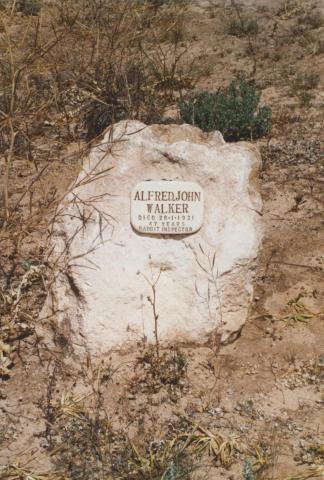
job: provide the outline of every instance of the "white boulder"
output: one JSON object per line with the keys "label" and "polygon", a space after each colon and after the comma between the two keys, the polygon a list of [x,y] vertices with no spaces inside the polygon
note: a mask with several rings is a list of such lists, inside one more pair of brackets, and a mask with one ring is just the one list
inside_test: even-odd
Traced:
{"label": "white boulder", "polygon": [[[123,121],[108,130],[99,145],[93,148],[74,187],[62,204],[54,226],[55,256],[60,269],[45,307],[48,316],[50,310],[55,314],[60,325],[69,330],[75,346],[81,344],[94,353],[104,352],[116,347],[124,347],[142,340],[154,341],[154,309],[158,319],[158,335],[161,342],[205,342],[212,333],[219,332],[224,343],[235,339],[246,320],[252,296],[253,275],[262,236],[260,211],[262,207],[256,179],[260,161],[258,150],[251,144],[244,142],[229,144],[224,142],[219,132],[207,135],[197,128],[187,125],[147,126],[137,121]],[[204,198],[203,225],[193,234],[167,235],[138,233],[130,224],[131,193],[137,184],[147,180],[156,181],[167,180],[193,182],[202,189]]]}

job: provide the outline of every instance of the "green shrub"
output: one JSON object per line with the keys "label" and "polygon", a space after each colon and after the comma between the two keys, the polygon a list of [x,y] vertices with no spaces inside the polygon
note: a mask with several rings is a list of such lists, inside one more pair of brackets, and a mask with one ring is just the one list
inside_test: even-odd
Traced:
{"label": "green shrub", "polygon": [[255,477],[253,472],[252,465],[251,461],[247,459],[248,460],[245,460],[243,471],[243,479],[246,480],[255,480]]}
{"label": "green shrub", "polygon": [[308,91],[302,91],[299,95],[299,103],[300,107],[307,107],[307,108],[311,106],[311,103],[314,97],[314,95]]}
{"label": "green shrub", "polygon": [[39,0],[18,0],[16,4],[16,9],[21,12],[27,15],[38,15],[41,9],[41,1]]}
{"label": "green shrub", "polygon": [[154,6],[159,7],[167,4],[176,3],[182,5],[184,5],[185,4],[187,0],[147,0],[148,2]]}
{"label": "green shrub", "polygon": [[228,88],[213,92],[206,91],[197,93],[187,100],[181,100],[179,104],[181,117],[183,121],[197,126],[207,132],[215,130],[220,130],[226,140],[235,141],[246,139],[252,139],[261,138],[269,132],[271,124],[271,109],[268,107],[259,107],[260,92],[255,83],[249,81],[244,77],[241,78],[231,83]]}
{"label": "green shrub", "polygon": [[138,0],[139,5],[140,4],[144,4],[146,3],[154,8],[156,11],[161,7],[165,5],[168,5],[172,3],[177,3],[181,5],[184,5],[186,2],[186,0]]}
{"label": "green shrub", "polygon": [[152,5],[154,8],[158,8],[164,5],[165,4],[169,3],[169,0],[149,0],[148,3]]}
{"label": "green shrub", "polygon": [[229,23],[227,27],[227,33],[230,35],[241,37],[241,36],[250,35],[256,35],[258,32],[258,24],[256,20],[243,21],[235,19],[232,19]]}

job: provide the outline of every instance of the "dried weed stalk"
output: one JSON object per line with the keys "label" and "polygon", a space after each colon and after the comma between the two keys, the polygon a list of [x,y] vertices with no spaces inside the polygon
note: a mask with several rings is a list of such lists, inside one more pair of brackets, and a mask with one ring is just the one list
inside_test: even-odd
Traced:
{"label": "dried weed stalk", "polygon": [[157,312],[157,286],[164,268],[160,267],[160,268],[155,278],[153,272],[153,265],[151,260],[151,256],[149,256],[149,263],[151,274],[151,279],[145,274],[139,271],[138,270],[138,275],[142,276],[150,287],[152,292],[152,296],[147,296],[147,299],[150,304],[152,308],[154,325],[155,347],[157,360],[160,356],[160,346],[158,328],[158,323],[159,315]]}

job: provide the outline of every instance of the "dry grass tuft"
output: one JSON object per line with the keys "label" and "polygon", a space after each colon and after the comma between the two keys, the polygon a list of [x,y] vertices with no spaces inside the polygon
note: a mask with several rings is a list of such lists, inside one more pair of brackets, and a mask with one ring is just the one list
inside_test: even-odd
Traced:
{"label": "dry grass tuft", "polygon": [[213,457],[220,462],[221,466],[228,467],[233,463],[235,456],[235,452],[238,448],[236,441],[234,439],[226,440],[219,434],[214,434],[207,429],[201,426],[197,426],[195,431],[192,434],[188,435],[186,445],[193,447],[193,453],[198,456],[201,456],[205,453]]}

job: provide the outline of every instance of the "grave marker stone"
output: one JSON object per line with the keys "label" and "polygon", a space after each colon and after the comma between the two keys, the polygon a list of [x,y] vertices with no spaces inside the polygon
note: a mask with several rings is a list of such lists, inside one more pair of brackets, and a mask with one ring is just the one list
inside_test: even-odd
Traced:
{"label": "grave marker stone", "polygon": [[262,208],[257,179],[260,165],[260,155],[256,147],[247,142],[225,143],[218,132],[207,134],[190,125],[145,125],[137,121],[122,121],[110,128],[97,146],[93,147],[88,158],[84,162],[77,182],[60,206],[53,232],[53,259],[60,267],[42,315],[43,319],[56,317],[61,329],[65,329],[76,349],[83,345],[94,354],[121,347],[133,346],[142,341],[154,342],[154,321],[151,304],[148,299],[152,293],[149,282],[159,279],[155,292],[160,343],[194,342],[204,343],[217,331],[224,343],[236,338],[246,320],[253,295],[253,281],[259,247],[262,239],[262,218],[258,213]]}

